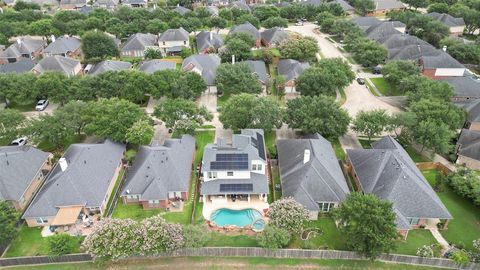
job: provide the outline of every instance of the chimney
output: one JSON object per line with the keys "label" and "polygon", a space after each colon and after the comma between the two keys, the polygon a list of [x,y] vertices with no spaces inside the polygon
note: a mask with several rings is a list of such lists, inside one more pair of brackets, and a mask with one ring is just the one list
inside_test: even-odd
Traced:
{"label": "chimney", "polygon": [[56,40],[54,35],[51,35],[51,41],[52,43],[56,41],[54,40]]}
{"label": "chimney", "polygon": [[21,38],[20,38],[16,40],[17,44],[21,45],[22,43],[22,42]]}
{"label": "chimney", "polygon": [[68,165],[67,161],[66,159],[62,157],[63,158],[58,159],[60,160],[58,161],[62,171],[63,172],[67,169]]}
{"label": "chimney", "polygon": [[443,46],[442,50],[445,52],[447,52],[447,46]]}
{"label": "chimney", "polygon": [[304,154],[303,164],[305,164],[310,161],[310,159],[311,153],[309,149],[305,149]]}
{"label": "chimney", "polygon": [[232,65],[235,64],[235,55],[232,55]]}
{"label": "chimney", "polygon": [[212,41],[213,39],[213,33],[211,30],[209,33],[209,40]]}

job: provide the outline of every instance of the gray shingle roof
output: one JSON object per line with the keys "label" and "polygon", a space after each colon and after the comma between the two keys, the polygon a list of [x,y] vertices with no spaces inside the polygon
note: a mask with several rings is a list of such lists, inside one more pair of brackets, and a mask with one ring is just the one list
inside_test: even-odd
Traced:
{"label": "gray shingle roof", "polygon": [[48,53],[54,55],[66,54],[66,53],[75,51],[76,50],[80,48],[81,44],[81,42],[79,38],[66,36],[64,36],[57,38],[54,42],[50,43],[44,50],[44,53]]}
{"label": "gray shingle roof", "polygon": [[189,39],[189,34],[186,30],[181,27],[182,28],[174,29],[169,29],[162,33],[159,38],[158,40],[161,41],[188,41]]}
{"label": "gray shingle roof", "polygon": [[380,43],[387,39],[392,35],[397,34],[401,34],[401,32],[396,29],[396,23],[392,21],[392,22],[388,21],[390,22],[383,22],[379,24],[369,27],[365,32],[368,38],[372,40],[374,40]]}
{"label": "gray shingle roof", "polygon": [[0,73],[22,73],[31,71],[34,66],[35,66],[36,62],[33,62],[35,61],[28,59],[24,59],[26,60],[17,61],[17,62],[0,65]]}
{"label": "gray shingle roof", "polygon": [[398,9],[405,8],[405,6],[402,2],[395,0],[374,0],[375,8],[375,10],[381,10]]}
{"label": "gray shingle roof", "polygon": [[[312,139],[295,139],[281,140],[277,141],[277,145],[282,192],[282,196],[293,198],[304,205],[308,210],[319,211],[318,202],[342,202],[350,192],[334,151],[330,142],[318,134],[317,137]],[[303,163],[305,150],[310,150],[310,161]]]}
{"label": "gray shingle roof", "polygon": [[356,17],[351,19],[352,22],[363,31],[365,31],[369,28],[376,25],[380,24],[381,22],[378,18],[374,17]]}
{"label": "gray shingle roof", "polygon": [[208,6],[204,8],[209,12],[211,16],[218,16],[219,14],[219,9],[215,6]]}
{"label": "gray shingle roof", "polygon": [[478,131],[470,130],[466,129],[462,129],[462,131],[459,138],[457,143],[458,149],[457,154],[477,160],[480,160],[480,132]]}
{"label": "gray shingle roof", "polygon": [[474,98],[480,98],[480,79],[476,79],[475,77],[471,76],[464,76],[460,77],[451,77],[441,78],[441,79],[449,84],[454,88],[455,92],[455,97]]}
{"label": "gray shingle roof", "polygon": [[32,146],[5,146],[0,148],[0,200],[10,200],[19,201],[22,196],[34,178],[40,170],[50,154],[42,151]]}
{"label": "gray shingle roof", "polygon": [[168,198],[168,192],[188,192],[192,169],[192,164],[195,151],[195,139],[189,135],[183,135],[181,139],[174,139],[166,140],[163,146],[141,146],[137,155],[134,163],[128,174],[125,186],[122,191],[122,195],[133,194],[141,194],[140,200],[163,200]]}
{"label": "gray shingle roof", "polygon": [[249,22],[247,22],[245,23],[233,26],[229,33],[229,34],[238,33],[236,32],[246,33],[250,35],[256,40],[261,38],[261,35],[257,28]]}
{"label": "gray shingle roof", "polygon": [[60,0],[60,6],[68,6],[72,5],[78,8],[82,7],[87,5],[87,0]]}
{"label": "gray shingle roof", "polygon": [[50,56],[43,59],[32,69],[40,73],[49,72],[61,72],[68,76],[74,74],[75,67],[77,67],[81,62],[72,58],[57,55],[53,55],[55,56]]}
{"label": "gray shingle roof", "polygon": [[382,39],[381,43],[388,51],[388,58],[394,60],[417,60],[423,56],[432,55],[436,55],[440,53],[437,49],[428,43],[422,40],[417,37],[406,34],[402,34],[394,34]]}
{"label": "gray shingle roof", "polygon": [[480,99],[469,99],[471,100],[466,100],[454,101],[454,104],[458,107],[464,109],[467,113],[467,120],[470,122],[480,122]]}
{"label": "gray shingle roof", "polygon": [[119,2],[118,0],[98,0],[93,3],[93,7],[98,8],[114,9],[114,8],[118,6]]}
{"label": "gray shingle roof", "polygon": [[279,61],[277,69],[278,69],[278,74],[284,76],[286,82],[297,79],[306,69],[310,67],[310,65],[306,62],[300,62],[296,60],[290,59],[283,59]]}
{"label": "gray shingle roof", "polygon": [[122,4],[125,5],[147,5],[147,0],[126,0],[122,1]]}
{"label": "gray shingle roof", "polygon": [[88,75],[94,76],[110,71],[116,71],[129,70],[132,68],[132,64],[130,62],[118,61],[108,60],[104,60],[94,65],[94,66],[88,73]]}
{"label": "gray shingle roof", "polygon": [[263,85],[267,85],[269,80],[269,77],[267,71],[265,62],[261,60],[253,61],[255,60],[247,60],[240,63],[246,63],[249,67],[252,73],[256,74]]}
{"label": "gray shingle roof", "polygon": [[125,145],[117,143],[108,140],[100,144],[73,144],[68,148],[63,157],[68,161],[68,168],[63,172],[58,164],[54,168],[46,181],[25,212],[22,218],[41,217],[55,216],[59,206],[84,205],[87,207],[100,207],[107,195],[107,191],[115,172],[121,161],[125,149]]}
{"label": "gray shingle roof", "polygon": [[[367,193],[371,193],[383,200],[391,201],[401,219],[410,218],[432,218],[449,219],[453,217],[450,214],[410,157],[400,144],[391,137],[387,136],[373,144],[371,149],[351,149],[347,150],[348,157],[360,182],[363,192]],[[402,224],[398,224],[400,229]]]}
{"label": "gray shingle roof", "polygon": [[230,7],[233,8],[237,8],[241,10],[249,11],[250,13],[251,9],[245,2],[246,1],[241,0],[239,1],[235,1],[230,4]]}
{"label": "gray shingle roof", "polygon": [[215,84],[216,72],[217,69],[220,64],[220,59],[218,55],[213,55],[193,55],[186,58],[183,62],[182,66],[182,70],[184,70],[191,64],[196,68],[201,71],[201,75],[207,84],[207,85],[211,86]]}
{"label": "gray shingle roof", "polygon": [[7,49],[2,52],[0,52],[0,58],[16,58],[21,56],[25,54],[32,55],[30,54],[46,46],[46,42],[45,40],[35,39],[28,37],[22,37],[17,40],[14,44],[10,45]]}
{"label": "gray shingle roof", "polygon": [[212,32],[202,31],[196,35],[196,43],[197,49],[200,53],[210,48],[214,48],[217,49],[223,46],[224,42],[223,43],[223,39],[219,34]]}
{"label": "gray shingle roof", "polygon": [[141,33],[136,33],[128,38],[128,39],[122,47],[121,51],[128,51],[135,50],[144,51],[147,47],[156,46],[157,46],[157,35],[152,34],[148,33],[147,34]]}
{"label": "gray shingle roof", "polygon": [[268,29],[264,30],[261,34],[262,41],[268,44],[279,44],[283,41],[287,39],[289,35],[286,31],[279,27],[275,27]]}
{"label": "gray shingle roof", "polygon": [[339,4],[345,12],[346,11],[353,11],[354,9],[349,3],[343,0],[335,0],[331,1],[321,0],[308,0],[304,1],[300,1],[300,4],[309,5],[317,7],[324,5]]}
{"label": "gray shingle roof", "polygon": [[424,68],[426,69],[447,68],[466,68],[462,64],[448,54],[440,50],[439,49],[439,53],[435,55],[431,55],[423,56],[421,59]]}
{"label": "gray shingle roof", "polygon": [[461,26],[465,26],[465,22],[463,18],[456,18],[450,15],[445,13],[431,12],[426,15],[440,22],[449,27]]}
{"label": "gray shingle roof", "polygon": [[157,71],[169,69],[175,70],[176,68],[176,63],[174,62],[167,61],[163,60],[155,59],[153,60],[145,61],[140,65],[139,70],[144,72],[148,74],[151,74]]}
{"label": "gray shingle roof", "polygon": [[186,15],[184,14],[188,13],[193,11],[189,9],[182,6],[177,6],[172,10],[180,14],[181,15]]}

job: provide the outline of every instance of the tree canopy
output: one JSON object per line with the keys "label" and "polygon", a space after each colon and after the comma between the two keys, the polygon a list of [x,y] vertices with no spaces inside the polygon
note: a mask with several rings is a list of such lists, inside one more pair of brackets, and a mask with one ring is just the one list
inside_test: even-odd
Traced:
{"label": "tree canopy", "polygon": [[378,110],[366,111],[360,111],[357,115],[353,122],[353,130],[367,136],[369,142],[371,142],[371,138],[379,135],[383,133],[389,127],[390,117],[385,110],[377,109]]}
{"label": "tree canopy", "polygon": [[81,38],[81,46],[82,52],[87,60],[98,61],[105,59],[108,57],[115,57],[119,56],[119,50],[113,38],[102,32],[98,31],[90,31],[83,34]]}
{"label": "tree canopy", "polygon": [[217,90],[222,93],[227,94],[251,93],[256,94],[260,93],[262,89],[258,76],[253,73],[252,72],[247,64],[242,62],[234,64],[226,63],[220,65],[217,70],[216,79]]}
{"label": "tree canopy", "polygon": [[312,38],[308,37],[299,37],[297,38],[290,38],[284,41],[280,44],[279,48],[282,58],[299,60],[300,61],[312,61],[316,59],[316,55],[319,51],[318,43]]}

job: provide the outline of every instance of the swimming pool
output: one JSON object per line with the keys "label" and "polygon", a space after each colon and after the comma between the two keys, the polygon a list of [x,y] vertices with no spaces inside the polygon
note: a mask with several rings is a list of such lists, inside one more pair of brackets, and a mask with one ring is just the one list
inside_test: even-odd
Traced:
{"label": "swimming pool", "polygon": [[233,226],[241,227],[252,226],[254,230],[260,231],[264,229],[265,223],[260,212],[254,209],[233,210],[224,208],[214,211],[211,215],[210,220],[220,227],[227,226]]}

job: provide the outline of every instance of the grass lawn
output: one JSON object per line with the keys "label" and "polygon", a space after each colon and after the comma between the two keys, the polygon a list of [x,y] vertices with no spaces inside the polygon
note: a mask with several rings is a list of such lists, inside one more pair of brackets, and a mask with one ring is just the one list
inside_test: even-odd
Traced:
{"label": "grass lawn", "polygon": [[230,97],[232,95],[228,94],[222,94],[221,96],[217,96],[217,108],[221,108]]}
{"label": "grass lawn", "polygon": [[[274,186],[278,184],[279,186],[281,183],[279,174],[279,170],[278,166],[272,166],[272,177]],[[282,196],[282,191],[280,188],[279,192],[277,189],[275,192],[275,196],[274,201],[280,199]]]}
{"label": "grass lawn", "polygon": [[[125,173],[125,171],[123,167],[122,167],[116,180],[115,184],[113,188],[112,193],[108,201],[105,213],[107,213],[110,208],[114,198],[117,190],[120,184],[121,180]],[[122,202],[117,202],[120,203]]]}
{"label": "grass lawn", "polygon": [[[436,192],[453,217],[448,224],[448,229],[440,231],[448,242],[456,244],[464,244],[467,249],[473,249],[472,241],[476,239],[480,238],[480,207],[476,206],[470,201],[458,195],[449,187],[445,185],[442,192]],[[434,183],[435,179],[439,174],[439,172],[435,170],[427,170],[422,172],[430,184]]]}
{"label": "grass lawn", "polygon": [[361,144],[364,149],[371,149],[371,143],[366,139],[359,139],[360,144]]}
{"label": "grass lawn", "polygon": [[[41,228],[30,228],[25,225],[20,228],[17,236],[12,242],[10,247],[6,252],[4,257],[16,257],[25,256],[48,255],[49,251],[47,238],[41,236]],[[78,244],[75,248],[74,253],[80,252],[80,245],[83,240],[83,237],[78,237]]]}
{"label": "grass lawn", "polygon": [[11,102],[8,107],[10,109],[14,109],[20,111],[20,112],[24,112],[35,111],[36,102],[35,102],[31,104],[18,104],[14,102]]}
{"label": "grass lawn", "polygon": [[378,77],[380,78],[369,78],[376,87],[380,93],[384,96],[399,96],[404,95],[394,87],[387,82],[383,77]]}
{"label": "grass lawn", "polygon": [[341,146],[340,141],[339,143],[338,137],[337,139],[331,142],[336,155],[339,160],[345,160],[346,155],[345,152]]}
{"label": "grass lawn", "polygon": [[277,154],[276,145],[276,131],[265,131],[265,143],[268,153],[269,153],[271,158],[276,158]]}
{"label": "grass lawn", "polygon": [[397,246],[396,250],[391,253],[410,255],[416,255],[417,249],[425,245],[431,245],[437,243],[437,242],[429,230],[421,229],[417,229],[415,230],[410,230],[407,237],[406,241],[402,240],[397,241]]}
{"label": "grass lawn", "polygon": [[206,245],[208,247],[259,247],[259,246],[255,237],[242,234],[236,235],[227,235],[222,233],[216,232],[210,232],[210,238]]}
{"label": "grass lawn", "polygon": [[312,228],[320,229],[321,233],[317,236],[304,241],[297,235],[293,236],[292,242],[290,243],[289,248],[295,248],[318,249],[325,249],[346,250],[346,239],[342,236],[340,232],[336,226],[332,218],[328,217],[319,217],[319,219],[315,221],[308,221],[305,225],[305,229]]}
{"label": "grass lawn", "polygon": [[112,217],[115,218],[130,218],[136,220],[140,220],[165,212],[163,209],[149,209],[143,210],[142,205],[134,204],[123,204],[125,203],[119,201],[116,206],[113,212]]}
{"label": "grass lawn", "polygon": [[339,92],[340,92],[340,96],[341,96],[338,102],[340,106],[344,104],[345,103],[347,98],[346,95],[345,91],[344,89],[340,89]]}
{"label": "grass lawn", "polygon": [[[68,138],[64,141],[61,144],[63,149],[66,150],[71,144],[78,143],[82,142],[85,138],[86,137],[84,134],[80,134],[80,135],[77,134],[72,137]],[[44,141],[44,142],[39,143],[37,147],[42,150],[48,152],[53,152],[56,150],[58,150],[52,143],[48,141]]]}
{"label": "grass lawn", "polygon": [[422,155],[412,147],[409,145],[406,146],[404,146],[404,147],[406,151],[412,159],[413,161],[417,163],[424,162],[429,162],[432,160]]}
{"label": "grass lawn", "polygon": [[197,269],[201,270],[206,269],[222,269],[230,267],[237,269],[257,269],[270,270],[283,269],[311,269],[334,270],[340,269],[345,270],[361,269],[366,270],[382,269],[389,270],[429,270],[440,269],[430,267],[400,264],[354,260],[331,260],[309,259],[290,259],[268,258],[243,258],[239,257],[235,258],[231,257],[220,258],[206,257],[167,257],[165,258],[121,261],[114,263],[105,263],[101,264],[89,263],[54,264],[46,265],[24,266],[8,268],[8,269],[23,270],[35,269],[38,270],[69,270],[80,269],[87,270],[110,269],[128,270],[151,269]]}

